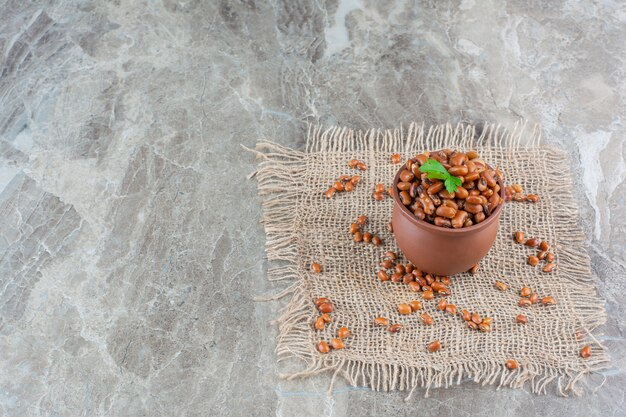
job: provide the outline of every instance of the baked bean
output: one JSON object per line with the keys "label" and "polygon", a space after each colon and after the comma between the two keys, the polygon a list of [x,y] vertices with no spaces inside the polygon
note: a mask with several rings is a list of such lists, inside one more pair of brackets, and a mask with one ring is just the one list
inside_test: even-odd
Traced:
{"label": "baked bean", "polygon": [[413,212],[416,217],[421,220],[424,220],[426,216],[426,215],[422,208],[418,207],[419,208],[415,208]]}
{"label": "baked bean", "polygon": [[467,158],[470,160],[474,159],[478,157],[478,153],[476,151],[472,150],[466,153]]}
{"label": "baked bean", "polygon": [[542,269],[543,272],[548,273],[552,272],[556,268],[556,264],[554,263],[547,263]]}
{"label": "baked bean", "polygon": [[424,313],[420,316],[424,324],[428,325],[432,325],[434,323],[434,319],[428,313]]}
{"label": "baked bean", "polygon": [[321,313],[332,313],[334,309],[331,303],[326,302],[319,305],[318,308]]}
{"label": "baked bean", "polygon": [[460,210],[456,212],[454,217],[452,218],[451,223],[453,228],[461,228],[463,227],[465,222],[468,218],[468,214],[465,210]]}
{"label": "baked bean", "polygon": [[331,302],[330,299],[329,299],[325,297],[321,297],[315,300],[315,304],[318,308],[321,304],[327,303],[329,303]]}
{"label": "baked bean", "polygon": [[440,206],[436,209],[436,213],[438,217],[439,216],[450,219],[456,216],[456,210],[453,208],[445,206]]}
{"label": "baked bean", "polygon": [[434,224],[437,226],[451,228],[452,226],[450,220],[442,217],[435,217]]}
{"label": "baked bean", "polygon": [[528,238],[524,244],[527,246],[532,247],[536,247],[538,243],[538,239],[534,238],[530,238],[529,240]]}
{"label": "baked bean", "polygon": [[549,243],[545,241],[541,241],[539,245],[540,250],[543,251],[548,251],[550,247]]}
{"label": "baked bean", "polygon": [[497,289],[501,291],[507,291],[508,287],[505,283],[498,281],[496,281],[495,284],[494,284]]}
{"label": "baked bean", "polygon": [[539,258],[536,256],[531,255],[528,257],[528,261],[529,265],[533,266],[537,266],[539,263]]}
{"label": "baked bean", "polygon": [[328,344],[324,341],[320,341],[317,345],[317,350],[321,353],[328,353],[330,350],[330,348]]}
{"label": "baked bean", "polygon": [[408,192],[406,191],[402,191],[399,195],[401,200],[404,205],[410,205],[412,201],[412,200]]}
{"label": "baked bean", "polygon": [[431,215],[435,212],[435,206],[433,200],[428,196],[422,196],[424,197],[420,197],[419,201],[421,202],[423,209],[424,213]]}
{"label": "baked bean", "polygon": [[476,186],[477,189],[481,192],[487,190],[488,186],[487,182],[485,178],[481,176],[477,181]]}
{"label": "baked bean", "polygon": [[391,279],[392,282],[397,283],[401,282],[404,274],[396,272],[397,273],[392,274]]}
{"label": "baked bean", "polygon": [[528,319],[525,315],[521,314],[518,314],[516,317],[516,322],[520,324],[526,324],[528,323]]}
{"label": "baked bean", "polygon": [[527,298],[521,298],[518,303],[519,306],[522,307],[528,307],[532,305],[531,301]]}
{"label": "baked bean", "polygon": [[350,335],[350,330],[345,327],[340,327],[337,332],[337,336],[342,339],[348,338]]}
{"label": "baked bean", "polygon": [[[464,210],[468,212],[474,214],[479,213],[483,211],[483,206],[479,204],[473,204],[465,202]],[[468,199],[470,198],[469,196]]]}
{"label": "baked bean", "polygon": [[412,310],[413,311],[417,311],[422,309],[422,304],[420,301],[414,300],[408,303]]}
{"label": "baked bean", "polygon": [[471,319],[471,315],[469,311],[465,310],[461,310],[461,315],[463,320],[466,321],[470,321]]}
{"label": "baked bean", "polygon": [[532,304],[537,304],[537,301],[539,301],[539,295],[535,292],[529,295],[531,296],[529,297],[528,298]]}
{"label": "baked bean", "polygon": [[448,313],[452,315],[456,315],[457,313],[457,309],[455,305],[453,304],[447,304],[445,310]]}
{"label": "baked bean", "polygon": [[427,300],[431,300],[434,299],[434,295],[433,291],[429,290],[426,290],[422,292],[422,298]]}
{"label": "baked bean", "polygon": [[428,344],[427,347],[428,352],[433,353],[439,350],[440,350],[441,346],[441,341],[440,343],[439,339]]}
{"label": "baked bean", "polygon": [[363,234],[359,231],[358,231],[354,233],[353,241],[354,240],[356,242],[362,242],[363,240]]}
{"label": "baked bean", "polygon": [[481,198],[478,196],[470,195],[472,196],[468,196],[465,200],[466,204],[478,205],[482,205],[483,202]]}
{"label": "baked bean", "polygon": [[325,322],[323,318],[322,317],[318,317],[315,322],[314,326],[316,330],[323,330],[325,326]]}
{"label": "baked bean", "polygon": [[439,192],[444,189],[444,183],[442,182],[437,182],[427,188],[427,193],[431,195],[437,194]]}
{"label": "baked bean", "polygon": [[553,297],[549,296],[548,296],[541,298],[541,302],[544,306],[551,305],[555,305],[556,303],[556,302]]}
{"label": "baked bean", "polygon": [[555,255],[552,253],[547,253],[546,256],[546,261],[551,262],[553,262],[555,259]]}
{"label": "baked bean", "polygon": [[458,187],[455,192],[455,196],[458,200],[459,199],[463,200],[467,198],[469,194],[467,190],[463,187]]}
{"label": "baked bean", "polygon": [[392,324],[388,329],[388,331],[392,333],[396,333],[400,331],[402,329],[402,325],[398,324]]}
{"label": "baked bean", "polygon": [[518,368],[518,363],[517,361],[513,359],[510,359],[505,362],[505,364],[506,368],[510,370],[514,370]]}
{"label": "baked bean", "polygon": [[405,170],[401,172],[400,177],[401,181],[406,182],[411,182],[414,178],[415,177],[413,173],[412,172],[408,170]]}
{"label": "baked bean", "polygon": [[371,242],[373,236],[372,233],[368,232],[367,232],[363,234],[363,240],[366,244],[367,243]]}
{"label": "baked bean", "polygon": [[420,154],[416,156],[416,162],[420,165],[422,165],[427,161],[428,157],[428,156],[424,154]]}
{"label": "baked bean", "polygon": [[398,182],[397,187],[400,191],[409,191],[411,188],[412,184],[416,184],[415,183],[407,182]]}
{"label": "baked bean", "polygon": [[463,176],[467,174],[468,174],[468,168],[465,166],[452,166],[448,171],[451,175],[456,176]]}
{"label": "baked bean", "polygon": [[333,349],[338,350],[343,349],[345,346],[342,340],[338,338],[333,338],[330,344]]}
{"label": "baked bean", "polygon": [[397,164],[401,162],[401,155],[399,154],[392,154],[391,157],[391,161],[393,164]]}
{"label": "baked bean", "polygon": [[[480,174],[478,171],[474,171],[464,175],[464,180],[463,185],[472,183],[480,178]],[[473,188],[471,187],[465,187],[468,188]]]}
{"label": "baked bean", "polygon": [[535,203],[539,201],[541,199],[535,194],[530,194],[527,196],[527,200],[530,202]]}
{"label": "baked bean", "polygon": [[311,265],[311,271],[315,273],[321,273],[322,271],[322,267],[319,263],[315,262],[312,262]]}
{"label": "baked bean", "polygon": [[474,221],[476,224],[480,223],[485,220],[486,216],[484,212],[479,212],[474,215]]}
{"label": "baked bean", "polygon": [[445,204],[446,202],[450,203],[454,203],[456,207],[456,203],[452,200],[455,198],[455,193],[451,193],[446,190],[442,190],[437,194],[442,200],[442,204]]}
{"label": "baked bean", "polygon": [[520,231],[516,231],[518,232],[515,232],[515,241],[518,243],[524,243],[524,237],[525,239],[524,232]]}
{"label": "baked bean", "polygon": [[464,227],[469,227],[473,225],[474,224],[472,220],[468,218],[465,222],[464,225]]}
{"label": "baked bean", "polygon": [[383,317],[378,317],[374,319],[374,325],[379,326],[388,326],[389,322],[388,319],[387,319]]}
{"label": "baked bean", "polygon": [[590,346],[584,346],[580,351],[580,356],[583,358],[589,358],[591,355],[592,354]]}
{"label": "baked bean", "polygon": [[455,153],[454,155],[450,157],[449,161],[451,166],[463,166],[466,162],[468,158],[466,154],[462,153]]}
{"label": "baked bean", "polygon": [[414,183],[411,183],[411,188],[410,186],[409,193],[410,197],[414,199],[415,198],[419,195],[419,187],[417,183],[416,182],[412,182]]}
{"label": "baked bean", "polygon": [[389,279],[389,275],[383,270],[379,270],[377,274],[379,280],[382,281],[388,281]]}

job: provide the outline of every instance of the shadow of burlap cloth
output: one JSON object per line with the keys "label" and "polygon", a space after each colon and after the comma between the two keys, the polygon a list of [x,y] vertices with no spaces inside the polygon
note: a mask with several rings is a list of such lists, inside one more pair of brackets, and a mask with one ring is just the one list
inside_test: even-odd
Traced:
{"label": "shadow of burlap cloth", "polygon": [[[540,143],[540,131],[518,123],[510,132],[491,124],[481,129],[468,124],[431,126],[411,124],[408,129],[356,131],[345,128],[310,128],[305,151],[292,150],[270,142],[258,143],[255,154],[262,161],[256,174],[259,193],[263,198],[263,222],[267,236],[266,250],[270,263],[269,280],[293,280],[293,284],[276,297],[291,297],[279,318],[278,359],[296,358],[302,361],[302,371],[283,375],[290,379],[327,371],[332,380],[341,375],[353,386],[366,386],[376,390],[408,390],[408,399],[416,388],[447,387],[468,379],[485,384],[527,388],[536,393],[545,393],[549,387],[564,395],[585,391],[576,384],[587,374],[607,367],[609,361],[599,341],[590,332],[606,320],[602,301],[597,294],[574,199],[567,153]],[[399,251],[387,226],[391,216],[392,198],[377,203],[371,196],[376,183],[390,184],[400,165],[390,163],[390,154],[399,152],[404,160],[424,151],[446,148],[478,151],[484,160],[501,168],[507,184],[520,183],[526,192],[540,195],[540,203],[506,203],[497,240],[481,264],[477,275],[461,274],[453,277],[448,301],[463,309],[493,318],[492,333],[471,332],[460,318],[436,310],[436,300],[424,302],[424,310],[434,317],[435,325],[425,326],[417,314],[399,316],[395,307],[418,297],[405,284],[380,281],[375,277],[385,250]],[[516,230],[552,243],[559,269],[548,274],[526,264],[527,256],[537,251],[513,242],[512,235]],[[361,213],[369,216],[368,230],[384,238],[382,247],[353,242],[347,228]],[[311,326],[318,315],[313,301],[319,297],[330,297],[335,307],[330,324],[321,332]],[[556,300],[556,306],[518,307],[520,287],[529,286],[541,296],[552,295]],[[358,174],[362,178],[353,192],[338,193],[330,200],[323,193],[342,174]],[[351,330],[345,349],[322,354],[315,349],[319,340],[330,341],[342,325]],[[405,327],[395,335],[372,323],[379,315]],[[360,173],[346,165],[352,157],[364,161],[370,169]],[[428,354],[425,344],[438,339],[443,344],[440,351]],[[309,266],[313,260],[323,264],[322,274],[311,274]],[[507,359],[516,359],[520,367],[512,372],[503,365]],[[514,317],[522,312],[530,319],[527,325],[517,325]],[[580,357],[579,350],[589,344],[593,353],[587,360]],[[503,293],[493,287],[497,279],[511,287]],[[577,340],[577,330],[584,334],[584,340]]]}

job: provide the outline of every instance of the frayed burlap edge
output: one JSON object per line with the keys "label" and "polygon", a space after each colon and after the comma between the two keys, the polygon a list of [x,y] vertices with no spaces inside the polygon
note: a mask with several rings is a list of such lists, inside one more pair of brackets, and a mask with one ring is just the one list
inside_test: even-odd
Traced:
{"label": "frayed burlap edge", "polygon": [[[267,236],[266,249],[268,261],[281,265],[268,269],[268,279],[294,281],[291,286],[267,300],[291,296],[289,303],[283,308],[277,321],[279,332],[276,350],[279,362],[291,357],[304,361],[302,371],[279,375],[287,380],[328,371],[333,372],[328,390],[330,394],[337,375],[342,375],[352,386],[366,386],[378,391],[400,390],[409,392],[408,401],[417,387],[426,388],[425,397],[431,388],[449,387],[467,378],[477,383],[518,388],[528,386],[533,393],[545,394],[549,385],[555,385],[561,395],[583,393],[578,384],[585,375],[608,368],[609,362],[606,354],[595,355],[585,362],[585,366],[574,369],[565,369],[546,364],[529,364],[515,371],[509,371],[500,362],[490,361],[418,367],[337,358],[332,355],[321,355],[316,351],[310,319],[314,306],[304,284],[304,276],[299,275],[297,268],[297,252],[298,232],[293,226],[297,221],[296,205],[299,194],[305,185],[297,181],[306,171],[304,161],[308,154],[320,152],[344,152],[364,150],[387,152],[403,152],[418,149],[434,149],[449,148],[470,149],[476,146],[489,146],[513,149],[526,149],[540,146],[541,132],[536,124],[530,130],[526,123],[516,123],[510,131],[497,124],[486,124],[481,127],[465,124],[452,125],[448,124],[427,127],[413,122],[407,129],[398,129],[357,131],[343,127],[324,128],[310,125],[305,152],[293,150],[271,142],[259,142],[254,152],[261,161],[259,169],[250,175],[257,177],[259,194],[263,197],[263,222]],[[559,267],[567,280],[571,281],[571,298],[580,313],[579,319],[583,329],[594,343],[603,346],[590,332],[607,321],[603,304],[597,295],[589,258],[586,253],[584,236],[578,227],[566,227],[577,224],[579,218],[572,192],[571,176],[547,154],[546,175],[554,179],[554,189],[563,191],[554,196],[556,202],[571,209],[571,216],[559,230],[559,237],[569,244],[561,250]]]}

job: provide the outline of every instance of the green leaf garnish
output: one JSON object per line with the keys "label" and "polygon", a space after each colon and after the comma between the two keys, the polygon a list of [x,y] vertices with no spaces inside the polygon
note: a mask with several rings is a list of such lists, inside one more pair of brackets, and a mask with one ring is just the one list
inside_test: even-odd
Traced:
{"label": "green leaf garnish", "polygon": [[458,187],[462,185],[462,180],[455,176],[451,175],[439,161],[433,159],[429,159],[420,167],[420,171],[426,173],[428,178],[435,179],[444,180],[444,184],[446,189],[449,193],[454,193]]}

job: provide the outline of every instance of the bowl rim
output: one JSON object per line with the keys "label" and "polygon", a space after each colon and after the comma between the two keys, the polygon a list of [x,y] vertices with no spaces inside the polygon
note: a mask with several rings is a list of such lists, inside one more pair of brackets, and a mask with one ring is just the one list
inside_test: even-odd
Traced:
{"label": "bowl rim", "polygon": [[[477,232],[487,227],[498,219],[505,204],[505,188],[502,180],[498,177],[497,182],[500,186],[500,195],[503,201],[492,214],[487,217],[483,222],[468,227],[458,228],[450,228],[438,226],[417,218],[400,200],[399,194],[397,191],[397,185],[401,172],[406,169],[406,161],[404,162],[395,175],[393,183],[393,196],[394,204],[398,205],[401,212],[409,221],[417,226],[436,233],[447,235],[459,235]],[[486,165],[491,169],[492,169],[490,165]]]}

